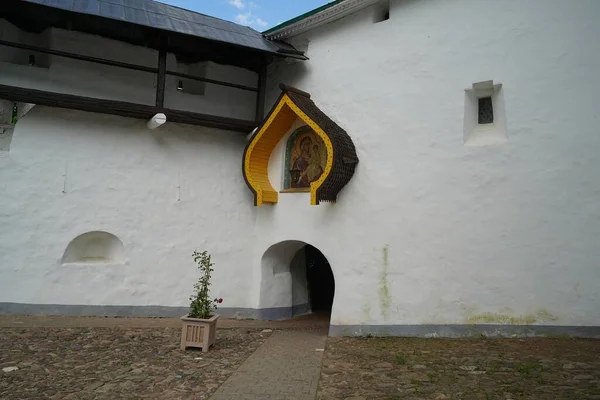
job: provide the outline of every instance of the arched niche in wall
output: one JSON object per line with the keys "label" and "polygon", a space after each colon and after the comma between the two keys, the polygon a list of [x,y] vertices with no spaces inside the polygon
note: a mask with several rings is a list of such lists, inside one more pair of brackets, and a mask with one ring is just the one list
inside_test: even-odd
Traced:
{"label": "arched niche in wall", "polygon": [[[338,194],[353,176],[358,159],[354,145],[350,137],[346,132],[319,109],[311,99],[308,93],[281,84],[282,93],[267,117],[250,140],[244,152],[243,172],[246,183],[254,195],[255,206],[260,206],[264,203],[274,204],[278,202],[278,193],[269,180],[268,173],[268,166],[270,155],[297,118],[303,121],[312,131],[322,144],[324,150],[321,154],[324,159],[322,171],[318,178],[309,183],[310,199],[311,205],[317,205],[321,202],[336,202]],[[291,171],[290,174],[300,174]]]}
{"label": "arched niche in wall", "polygon": [[110,233],[102,231],[92,231],[80,235],[73,239],[68,245],[63,255],[62,260],[63,264],[77,263],[92,264],[115,264],[124,262],[124,245],[118,237]]}

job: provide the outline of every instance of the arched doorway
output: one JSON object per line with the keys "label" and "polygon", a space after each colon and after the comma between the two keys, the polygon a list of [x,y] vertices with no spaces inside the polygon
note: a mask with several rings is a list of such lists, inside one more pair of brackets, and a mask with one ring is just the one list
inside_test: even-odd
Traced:
{"label": "arched doorway", "polygon": [[334,276],[328,261],[324,255],[316,248],[310,245],[304,247],[306,262],[306,276],[308,291],[310,308],[311,312],[330,316],[334,298],[335,288]]}
{"label": "arched doorway", "polygon": [[286,319],[302,315],[313,314],[321,318],[329,318],[334,301],[335,287],[334,275],[328,260],[320,250],[310,244],[300,241],[283,241],[268,248],[262,256],[262,274],[260,288],[260,308],[259,319]]}

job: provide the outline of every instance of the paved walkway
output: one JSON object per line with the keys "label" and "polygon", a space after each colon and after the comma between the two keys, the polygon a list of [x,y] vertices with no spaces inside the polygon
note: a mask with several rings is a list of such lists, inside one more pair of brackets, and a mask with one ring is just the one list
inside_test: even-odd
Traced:
{"label": "paved walkway", "polygon": [[[287,399],[315,400],[324,351],[315,351],[325,348],[329,323],[328,316],[311,314],[284,321],[267,321],[222,319],[218,320],[218,328],[223,329],[248,328],[255,329],[273,329],[273,333],[222,385],[210,400],[220,400],[233,399],[238,400],[251,399],[266,400]],[[37,328],[31,332],[43,331],[43,328],[107,328],[134,329],[179,328],[182,322],[177,318],[129,318],[97,317],[35,316],[15,315],[0,315],[0,328]]]}
{"label": "paved walkway", "polygon": [[315,351],[326,347],[327,331],[322,329],[311,331],[278,331],[273,333],[258,350],[251,355],[217,391],[210,399],[215,400],[243,400],[247,399],[282,400],[315,400],[323,355],[323,351]]}

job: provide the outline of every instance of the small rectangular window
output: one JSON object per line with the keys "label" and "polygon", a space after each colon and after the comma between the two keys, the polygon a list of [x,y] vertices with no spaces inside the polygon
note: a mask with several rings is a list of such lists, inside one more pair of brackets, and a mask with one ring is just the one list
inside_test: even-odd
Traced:
{"label": "small rectangular window", "polygon": [[492,99],[491,97],[484,97],[478,99],[478,124],[490,124],[494,122]]}

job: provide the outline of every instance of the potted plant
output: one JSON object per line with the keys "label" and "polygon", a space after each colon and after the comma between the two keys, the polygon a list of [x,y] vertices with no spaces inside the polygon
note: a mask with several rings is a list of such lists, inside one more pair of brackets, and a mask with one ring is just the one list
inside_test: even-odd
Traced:
{"label": "potted plant", "polygon": [[208,352],[211,345],[214,345],[216,337],[216,324],[219,317],[215,312],[218,304],[223,302],[223,298],[209,299],[211,273],[214,265],[211,261],[211,256],[205,251],[202,252],[194,251],[193,256],[194,262],[198,263],[198,269],[202,274],[198,282],[194,284],[194,292],[190,297],[190,310],[189,314],[181,318],[183,323],[181,339],[181,349],[184,350],[188,347],[195,347],[202,348],[202,352]]}

